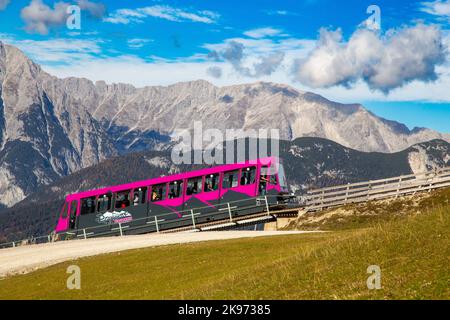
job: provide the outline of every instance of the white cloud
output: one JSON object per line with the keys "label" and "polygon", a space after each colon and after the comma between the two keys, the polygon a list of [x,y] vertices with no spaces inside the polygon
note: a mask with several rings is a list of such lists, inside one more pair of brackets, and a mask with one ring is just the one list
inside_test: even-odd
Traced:
{"label": "white cloud", "polygon": [[271,37],[279,35],[282,33],[282,30],[280,29],[269,27],[265,27],[263,28],[259,28],[246,31],[244,34],[245,35],[252,38],[258,38]]}
{"label": "white cloud", "polygon": [[79,64],[94,57],[101,57],[101,48],[99,45],[102,40],[88,40],[66,39],[64,38],[41,41],[33,40],[16,40],[12,37],[8,35],[0,35],[0,40],[8,44],[15,46],[27,54],[34,61],[44,66],[49,65],[61,65],[70,66]]}
{"label": "white cloud", "polygon": [[128,46],[131,48],[136,49],[141,48],[146,44],[151,42],[154,40],[149,39],[133,38],[135,39],[131,39],[127,40]]}
{"label": "white cloud", "polygon": [[54,5],[53,9],[48,6],[41,1],[43,0],[32,0],[30,4],[22,9],[21,14],[22,19],[24,20],[26,24],[25,29],[27,32],[43,34],[43,35],[48,34],[50,27],[62,25],[66,22],[67,16],[66,10],[69,4],[63,2],[59,2]]}
{"label": "white cloud", "polygon": [[[72,4],[60,1],[54,4],[52,8],[46,4],[41,0],[32,0],[28,6],[24,7],[21,11],[21,19],[26,23],[25,30],[30,33],[36,33],[44,35],[49,33],[50,28],[65,25],[68,15],[67,8]],[[86,10],[93,17],[99,18],[105,13],[105,8],[103,4],[92,2],[88,0],[79,0],[75,2],[80,6],[80,10]]]}
{"label": "white cloud", "polygon": [[445,51],[440,30],[435,26],[418,25],[412,27],[388,31],[384,37],[373,31],[365,29],[358,29],[347,42],[344,41],[340,30],[332,31],[321,29],[320,38],[316,47],[307,57],[297,61],[294,68],[295,79],[306,85],[316,88],[342,85],[347,87],[360,80],[365,81],[371,89],[381,90],[386,93],[393,89],[415,80],[426,82],[437,80],[436,66],[445,62]]}
{"label": "white cloud", "polygon": [[142,18],[154,17],[176,22],[182,22],[186,21],[210,24],[215,23],[219,17],[219,14],[208,10],[191,12],[182,9],[176,8],[166,5],[155,5],[152,6],[134,9],[120,9],[103,19],[106,22],[117,24],[127,24],[131,22],[142,22]]}
{"label": "white cloud", "polygon": [[435,0],[437,1],[427,2],[422,2],[421,5],[421,9],[422,11],[433,15],[450,19],[450,0]]}
{"label": "white cloud", "polygon": [[266,10],[264,11],[267,15],[276,16],[296,16],[299,14],[297,13],[285,10]]}
{"label": "white cloud", "polygon": [[2,10],[6,9],[6,8],[10,2],[10,0],[0,0],[0,10]]}
{"label": "white cloud", "polygon": [[90,15],[96,18],[100,18],[104,16],[106,9],[104,5],[100,3],[94,2],[92,2],[88,0],[79,0],[77,1],[76,1],[81,10],[85,10],[88,11]]}

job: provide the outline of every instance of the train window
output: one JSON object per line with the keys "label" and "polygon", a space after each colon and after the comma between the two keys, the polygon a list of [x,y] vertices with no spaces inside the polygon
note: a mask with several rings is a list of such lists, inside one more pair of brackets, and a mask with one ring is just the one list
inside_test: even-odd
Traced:
{"label": "train window", "polygon": [[218,189],[219,183],[219,174],[210,174],[212,175],[207,175],[205,179],[204,191],[207,192],[214,191]]}
{"label": "train window", "polygon": [[277,183],[277,175],[274,173],[270,175],[270,179],[269,183],[272,185],[276,185]]}
{"label": "train window", "polygon": [[161,185],[156,185],[152,186],[152,191],[151,200],[152,202],[159,201],[165,199],[166,193],[166,184],[159,184]]}
{"label": "train window", "polygon": [[146,202],[147,187],[142,187],[134,190],[133,201],[133,205],[136,206],[140,204],[142,204]]}
{"label": "train window", "polygon": [[88,197],[90,198],[86,198],[82,199],[81,210],[81,215],[90,214],[95,212],[95,197]]}
{"label": "train window", "polygon": [[225,189],[237,187],[239,182],[239,170],[235,170],[235,171],[226,172],[224,173],[223,184],[223,188],[225,188]]}
{"label": "train window", "polygon": [[278,171],[279,182],[281,187],[284,191],[287,191],[288,189],[287,182],[286,180],[284,168],[282,164],[280,162],[279,166]]}
{"label": "train window", "polygon": [[179,181],[174,181],[169,183],[169,189],[168,198],[171,199],[177,198],[181,196],[182,195],[183,187],[183,181],[181,180],[177,180]]}
{"label": "train window", "polygon": [[202,189],[202,177],[197,177],[193,178],[190,178],[187,183],[186,195],[191,195],[200,193]]}
{"label": "train window", "polygon": [[276,185],[277,183],[277,179],[278,171],[277,164],[273,162],[272,161],[270,168],[270,179],[269,183],[273,185]]}
{"label": "train window", "polygon": [[242,170],[241,181],[241,185],[249,185],[254,183],[255,182],[256,172],[256,167],[248,167],[243,169]]}
{"label": "train window", "polygon": [[70,214],[71,216],[75,216],[76,215],[78,202],[77,200],[73,200],[71,203],[70,210]]}
{"label": "train window", "polygon": [[117,192],[115,198],[115,208],[118,209],[126,208],[130,206],[130,190],[126,190],[126,191]]}
{"label": "train window", "polygon": [[107,211],[111,209],[112,195],[110,194],[99,195],[97,202],[97,211],[99,212],[103,212]]}
{"label": "train window", "polygon": [[269,171],[267,166],[262,166],[261,169],[259,180],[259,191],[260,195],[265,195],[267,192],[267,184],[269,181]]}

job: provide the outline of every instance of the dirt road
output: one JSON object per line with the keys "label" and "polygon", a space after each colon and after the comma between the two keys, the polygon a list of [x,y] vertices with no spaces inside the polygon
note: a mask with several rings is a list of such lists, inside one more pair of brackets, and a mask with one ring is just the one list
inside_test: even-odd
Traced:
{"label": "dirt road", "polygon": [[26,273],[55,264],[66,261],[89,256],[132,249],[165,245],[187,243],[214,240],[221,240],[252,237],[270,236],[305,233],[297,231],[288,232],[282,231],[215,231],[213,232],[177,233],[169,234],[149,234],[132,236],[100,238],[82,240],[64,241],[59,242],[26,246],[4,249],[0,249],[0,278],[19,273]]}

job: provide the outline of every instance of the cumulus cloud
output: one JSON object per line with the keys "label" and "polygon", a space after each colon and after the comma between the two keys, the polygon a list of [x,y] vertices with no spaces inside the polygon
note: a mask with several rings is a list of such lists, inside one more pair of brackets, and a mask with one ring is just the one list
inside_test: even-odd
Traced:
{"label": "cumulus cloud", "polygon": [[222,74],[222,69],[220,67],[214,66],[212,66],[208,68],[206,72],[208,72],[206,73],[216,79],[221,78]]}
{"label": "cumulus cloud", "polygon": [[313,88],[328,87],[339,85],[348,87],[360,80],[365,81],[371,89],[380,90],[386,93],[395,88],[401,87],[406,84],[415,80],[427,82],[437,79],[436,66],[445,62],[445,52],[440,31],[437,27],[420,24],[413,27],[406,27],[395,31],[390,29],[384,37],[373,31],[365,29],[358,29],[346,43],[343,38],[341,30],[331,31],[324,29],[320,30],[320,38],[315,48],[306,58],[297,60],[294,65],[294,79]]}
{"label": "cumulus cloud", "polygon": [[10,2],[10,0],[0,0],[0,10],[2,10],[6,9],[6,8]]}
{"label": "cumulus cloud", "polygon": [[[44,35],[49,33],[50,28],[65,25],[68,16],[67,9],[71,4],[64,2],[58,2],[54,4],[53,9],[41,0],[32,0],[28,6],[24,7],[21,11],[21,19],[26,23],[25,30],[30,33],[38,33]],[[88,0],[78,0],[76,3],[78,4],[81,10],[85,10],[92,16],[98,18],[104,15],[105,9],[104,5],[99,3],[95,3]]]}
{"label": "cumulus cloud", "polygon": [[106,9],[104,5],[100,3],[92,2],[88,0],[78,0],[77,3],[81,10],[85,10],[89,12],[90,15],[96,18],[100,18],[104,16]]}
{"label": "cumulus cloud", "polygon": [[231,64],[234,70],[239,74],[246,77],[257,77],[269,75],[276,71],[283,61],[285,55],[281,52],[275,52],[260,56],[257,58],[257,62],[253,63],[253,69],[244,65],[244,59],[246,58],[245,51],[245,47],[243,43],[236,41],[230,40],[222,50],[218,51],[210,51],[209,57],[217,61],[223,60]]}
{"label": "cumulus cloud", "polygon": [[285,55],[283,52],[274,52],[274,53],[261,57],[259,62],[255,63],[254,66],[255,73],[254,74],[255,77],[270,75],[274,72],[275,72],[278,67],[283,62]]}

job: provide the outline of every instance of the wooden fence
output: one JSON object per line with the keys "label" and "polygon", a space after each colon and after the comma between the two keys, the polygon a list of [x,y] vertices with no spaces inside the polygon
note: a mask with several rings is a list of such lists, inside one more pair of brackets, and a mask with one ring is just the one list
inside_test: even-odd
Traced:
{"label": "wooden fence", "polygon": [[317,189],[308,191],[306,197],[306,207],[308,211],[315,211],[330,207],[339,206],[351,203],[355,203],[414,194],[418,192],[429,191],[436,189],[450,186],[450,167],[415,174],[407,175],[391,178],[370,181],[350,184]]}

